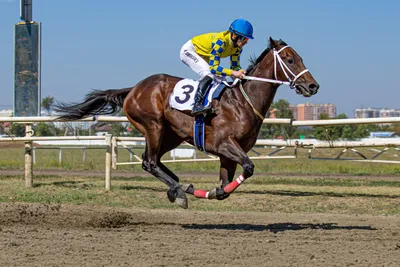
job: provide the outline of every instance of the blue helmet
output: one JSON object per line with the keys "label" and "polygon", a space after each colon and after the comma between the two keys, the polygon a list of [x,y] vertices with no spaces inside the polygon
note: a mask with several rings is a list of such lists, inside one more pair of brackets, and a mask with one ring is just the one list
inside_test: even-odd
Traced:
{"label": "blue helmet", "polygon": [[236,19],[230,26],[229,31],[236,34],[246,37],[250,39],[254,39],[253,34],[253,28],[251,24],[251,23],[246,20],[242,19]]}

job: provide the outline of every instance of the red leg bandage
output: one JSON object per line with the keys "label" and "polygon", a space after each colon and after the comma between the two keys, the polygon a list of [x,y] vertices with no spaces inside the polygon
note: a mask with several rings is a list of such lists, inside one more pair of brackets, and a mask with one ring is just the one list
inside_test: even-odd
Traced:
{"label": "red leg bandage", "polygon": [[228,194],[230,194],[234,192],[236,188],[238,188],[242,182],[246,180],[243,175],[241,175],[234,181],[233,181],[226,186],[224,188],[224,192]]}
{"label": "red leg bandage", "polygon": [[208,198],[208,196],[209,192],[204,190],[194,190],[194,196],[197,198]]}

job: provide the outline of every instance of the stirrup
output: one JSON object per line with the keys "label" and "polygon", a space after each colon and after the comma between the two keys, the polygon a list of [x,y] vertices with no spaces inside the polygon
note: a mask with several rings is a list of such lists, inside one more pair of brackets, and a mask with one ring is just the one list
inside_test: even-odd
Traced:
{"label": "stirrup", "polygon": [[212,105],[209,105],[204,107],[204,106],[199,109],[195,110],[193,110],[191,114],[194,116],[196,116],[202,114],[206,115],[207,114],[211,112],[213,112],[213,110],[211,106]]}

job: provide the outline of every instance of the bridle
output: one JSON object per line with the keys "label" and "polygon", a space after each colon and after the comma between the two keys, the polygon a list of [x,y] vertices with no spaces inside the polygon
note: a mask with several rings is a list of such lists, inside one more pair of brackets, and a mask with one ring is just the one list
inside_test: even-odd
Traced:
{"label": "bridle", "polygon": [[[305,69],[298,74],[294,74],[284,62],[279,54],[285,49],[289,47],[290,46],[285,46],[278,50],[277,51],[274,47],[273,49],[274,63],[274,73],[275,81],[274,79],[270,79],[251,76],[244,76],[243,79],[259,81],[271,83],[290,85],[290,88],[294,89],[296,84],[295,83],[303,74],[308,72],[308,69]],[[278,62],[280,66],[287,80],[288,81],[284,81],[278,80],[277,75],[277,69],[278,63],[277,65]],[[291,74],[292,78],[290,76]]]}
{"label": "bridle", "polygon": [[[298,74],[294,74],[284,62],[279,54],[285,49],[290,46],[285,46],[278,50],[278,51],[273,47],[274,65],[274,74],[275,80],[271,79],[257,77],[251,76],[244,76],[243,79],[250,80],[259,81],[278,84],[284,84],[289,85],[291,89],[296,89],[296,93],[300,93],[296,88],[296,83],[295,85],[296,80],[304,74],[308,72],[308,69],[305,69]],[[241,81],[239,85],[240,90],[246,100],[250,105],[257,116],[258,116],[263,122],[264,118],[257,110],[253,105],[250,100],[243,88]],[[278,62],[280,66],[287,80],[287,81],[278,80],[277,75],[277,70]],[[237,85],[235,84],[241,80],[237,78],[232,86]]]}
{"label": "bridle", "polygon": [[[280,49],[281,50],[276,51],[275,47],[273,50],[274,56],[274,76],[277,81],[277,62],[278,62],[289,83],[290,88],[294,89],[296,80],[300,77],[305,73],[308,72],[308,69],[305,69],[298,74],[296,75],[291,71],[283,61],[279,54],[280,52],[289,47],[290,46],[285,46]],[[293,78],[292,80],[289,75],[290,73]]]}

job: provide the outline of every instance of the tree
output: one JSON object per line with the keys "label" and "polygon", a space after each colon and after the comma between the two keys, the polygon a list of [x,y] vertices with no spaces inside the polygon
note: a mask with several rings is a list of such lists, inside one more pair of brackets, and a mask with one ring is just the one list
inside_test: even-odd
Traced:
{"label": "tree", "polygon": [[25,136],[25,125],[23,124],[17,123],[13,123],[11,129],[12,134],[18,137],[21,137]]}
{"label": "tree", "polygon": [[[367,137],[370,131],[375,131],[381,129],[381,127],[374,125],[368,125],[360,124],[358,125],[335,125],[331,126],[319,127],[315,127],[313,135],[316,139],[323,140],[336,140],[340,139],[347,140],[353,140]],[[346,119],[348,118],[343,112],[336,117],[336,119]],[[329,119],[326,114],[321,114],[320,120]]]}
{"label": "tree", "polygon": [[53,124],[45,123],[41,123],[43,122],[39,123],[34,127],[34,129],[36,136],[55,136],[59,134],[59,130],[56,129]]}
{"label": "tree", "polygon": [[49,128],[48,124],[42,123],[38,123],[36,127],[34,129],[36,136],[47,136],[52,135],[49,129]]}
{"label": "tree", "polygon": [[277,118],[292,118],[293,114],[290,108],[290,105],[288,101],[283,99],[279,99],[278,101],[271,105],[271,107],[276,109],[276,110],[275,114]]}
{"label": "tree", "polygon": [[[319,140],[337,140],[342,137],[343,127],[345,126],[341,125],[335,125],[333,126],[325,126],[315,127],[314,132],[314,137]],[[320,120],[325,120],[330,119],[327,114],[321,114],[320,116]],[[337,115],[336,119],[346,119],[347,117],[344,113]]]}
{"label": "tree", "polygon": [[[263,124],[258,137],[265,138],[269,138],[284,137],[282,138],[292,137],[295,132],[295,128],[291,125],[266,124],[268,125]],[[289,102],[283,99],[280,99],[276,102],[271,104],[271,106],[267,113],[266,117],[269,117],[271,115],[271,111],[274,110],[275,118],[292,118],[293,116],[290,106]]]}
{"label": "tree", "polygon": [[52,114],[51,113],[51,107],[53,106],[54,102],[54,97],[48,96],[44,98],[43,99],[41,104],[43,108],[47,111],[48,115]]}

